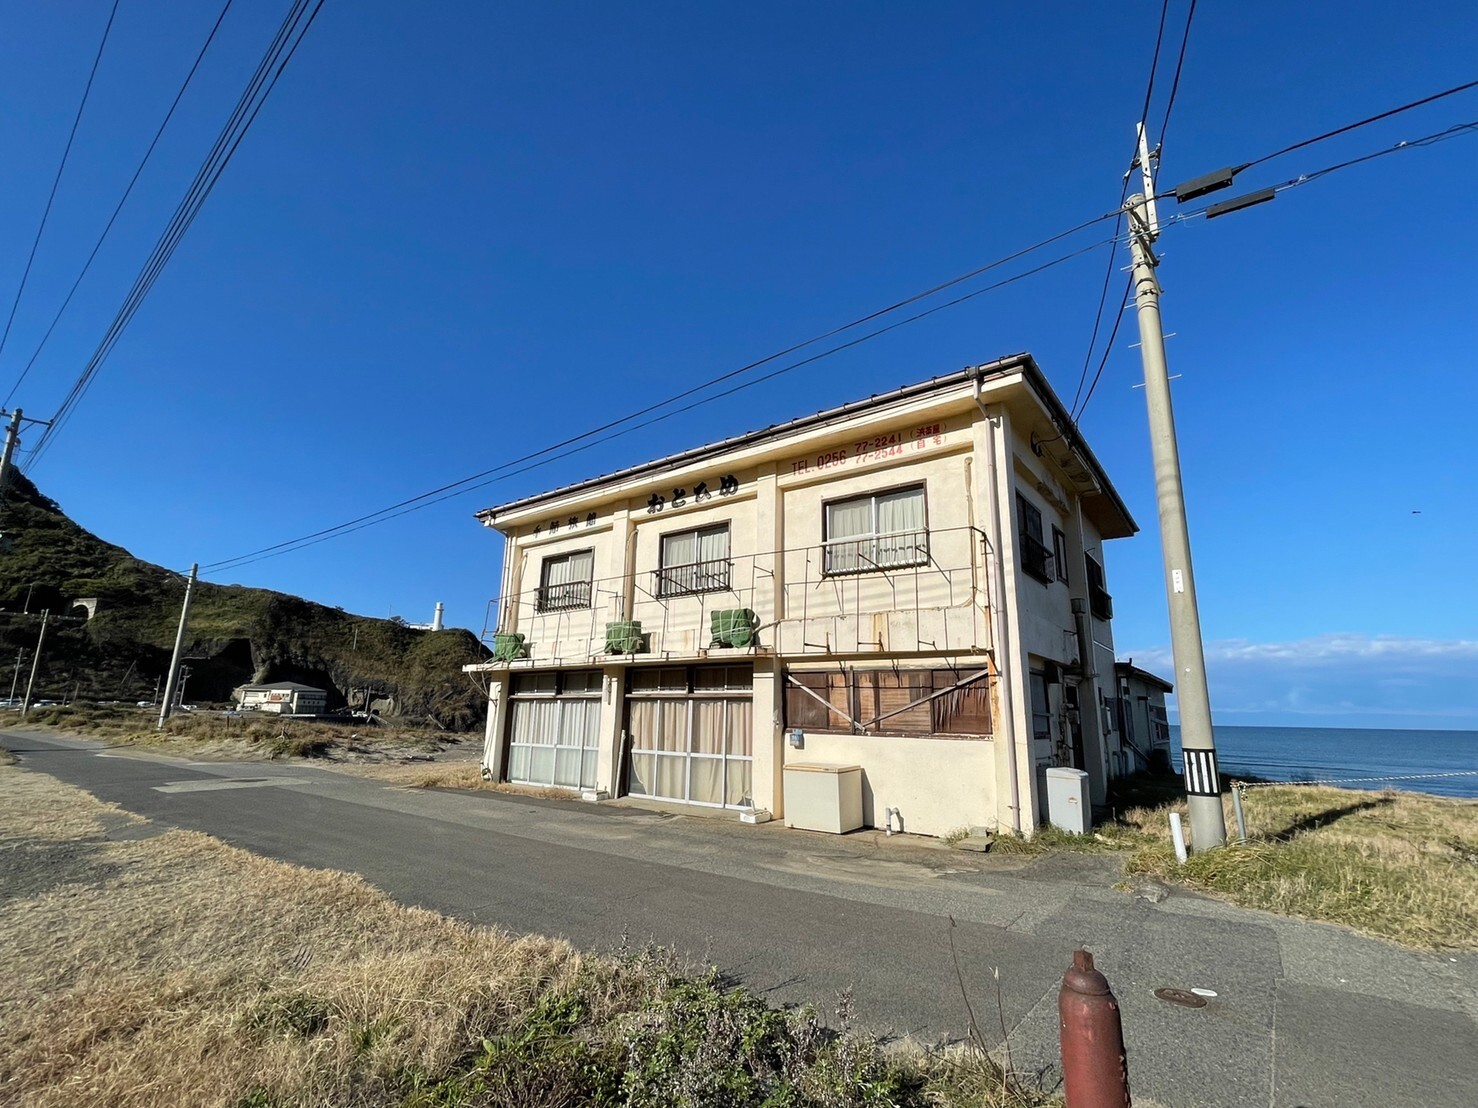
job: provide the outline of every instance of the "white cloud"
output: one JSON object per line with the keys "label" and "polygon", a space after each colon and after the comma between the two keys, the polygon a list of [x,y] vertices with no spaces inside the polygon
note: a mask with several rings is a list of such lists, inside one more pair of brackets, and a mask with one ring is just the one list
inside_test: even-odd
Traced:
{"label": "white cloud", "polygon": [[[1478,641],[1424,639],[1398,636],[1334,633],[1296,641],[1259,643],[1248,640],[1223,640],[1206,644],[1206,659],[1214,716],[1228,722],[1350,726],[1431,726],[1478,728]],[[1174,679],[1170,650],[1164,646],[1124,653],[1134,658],[1135,664]]]}

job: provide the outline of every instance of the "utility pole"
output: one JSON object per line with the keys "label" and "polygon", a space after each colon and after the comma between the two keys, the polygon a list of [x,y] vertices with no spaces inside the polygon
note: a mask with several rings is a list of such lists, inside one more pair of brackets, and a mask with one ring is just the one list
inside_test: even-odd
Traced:
{"label": "utility pole", "polygon": [[2,454],[0,454],[0,495],[2,495],[10,473],[14,451],[19,439],[19,431],[23,416],[22,410],[18,408],[13,412],[11,421],[6,432],[6,439]]}
{"label": "utility pole", "polygon": [[43,611],[43,617],[38,637],[36,650],[21,710],[22,719],[28,714],[34,683],[38,669],[49,613],[49,609]]}
{"label": "utility pole", "polygon": [[1130,246],[1162,544],[1186,788],[1194,848],[1199,851],[1226,844],[1226,834],[1188,532],[1159,301],[1161,290],[1154,271],[1159,262],[1150,248],[1158,235],[1153,170],[1143,122],[1139,124],[1139,162],[1145,192],[1129,198]]}
{"label": "utility pole", "polygon": [[162,730],[171,710],[171,704],[179,672],[187,627],[191,599],[198,572],[198,563],[192,565],[186,586],[176,640],[168,674],[156,730]]}
{"label": "utility pole", "polygon": [[23,648],[18,648],[17,657],[13,673],[13,679],[9,699],[10,706],[13,706],[15,698],[15,693],[18,683],[18,676],[20,667],[22,662]]}

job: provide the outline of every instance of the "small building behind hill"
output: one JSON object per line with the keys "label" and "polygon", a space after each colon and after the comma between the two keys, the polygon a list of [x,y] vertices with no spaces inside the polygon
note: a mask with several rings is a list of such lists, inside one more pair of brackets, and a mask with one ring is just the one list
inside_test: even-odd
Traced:
{"label": "small building behind hill", "polygon": [[325,711],[327,703],[327,692],[322,689],[294,682],[285,681],[266,684],[247,684],[233,690],[232,697],[242,710],[257,710],[287,715],[316,715]]}
{"label": "small building behind hill", "polygon": [[1173,690],[1173,685],[1154,674],[1133,665],[1132,660],[1115,662],[1117,693],[1118,729],[1122,743],[1120,772],[1126,774],[1149,769],[1169,771],[1171,767],[1170,752],[1171,743],[1165,696]]}

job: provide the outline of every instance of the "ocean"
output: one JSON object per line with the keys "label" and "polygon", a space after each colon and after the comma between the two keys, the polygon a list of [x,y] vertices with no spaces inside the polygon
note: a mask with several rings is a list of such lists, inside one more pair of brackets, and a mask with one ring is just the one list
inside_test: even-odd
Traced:
{"label": "ocean", "polygon": [[[1478,798],[1478,731],[1237,726],[1213,726],[1221,772],[1254,775],[1274,781],[1327,781],[1350,778],[1411,778],[1404,780],[1350,782],[1350,787],[1371,789],[1396,788],[1456,797]],[[1178,771],[1181,767],[1180,728],[1171,726],[1172,757]],[[1423,774],[1466,774],[1462,776],[1412,777]]]}

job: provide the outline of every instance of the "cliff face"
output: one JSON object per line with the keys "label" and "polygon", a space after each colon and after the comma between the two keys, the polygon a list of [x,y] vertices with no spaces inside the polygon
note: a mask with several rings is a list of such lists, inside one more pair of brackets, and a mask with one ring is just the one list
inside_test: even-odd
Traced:
{"label": "cliff face", "polygon": [[[168,667],[185,583],[179,575],[138,559],[78,526],[21,474],[12,473],[0,523],[0,665],[15,664],[22,687],[28,673],[43,608],[51,611],[36,689],[36,696],[129,700],[148,699]],[[290,595],[240,586],[199,583],[193,601],[185,662],[191,667],[186,692],[188,701],[225,701],[235,686],[251,681],[295,680],[329,689],[329,710],[369,698],[393,700],[395,714],[412,723],[429,716],[450,730],[477,727],[486,707],[482,696],[459,668],[488,654],[474,636],[463,630],[417,631],[395,621],[353,615]],[[75,602],[96,600],[94,616]]]}

